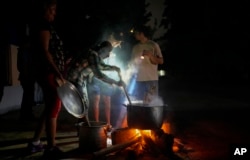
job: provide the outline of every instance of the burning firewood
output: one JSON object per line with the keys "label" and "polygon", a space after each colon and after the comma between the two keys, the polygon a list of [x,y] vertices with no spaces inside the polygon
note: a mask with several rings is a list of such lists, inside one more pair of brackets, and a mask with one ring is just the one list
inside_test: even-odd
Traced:
{"label": "burning firewood", "polygon": [[114,145],[107,148],[102,149],[93,153],[93,156],[96,158],[110,153],[119,151],[120,150],[127,148],[127,147],[132,145],[140,141],[141,137],[137,137],[133,139],[123,143]]}
{"label": "burning firewood", "polygon": [[147,136],[143,136],[143,141],[144,139],[145,144],[143,144],[144,147],[143,148],[146,154],[147,153],[148,153],[154,156],[156,156],[160,154],[161,152],[159,148],[155,142],[150,138],[152,137]]}
{"label": "burning firewood", "polygon": [[119,129],[118,129],[113,132],[112,133],[111,135],[112,139],[112,143],[113,145],[122,143],[126,142],[131,139],[139,135],[138,134],[135,130],[136,129],[126,128],[121,128]]}
{"label": "burning firewood", "polygon": [[178,160],[179,157],[174,154],[173,150],[174,140],[174,136],[170,134],[166,133],[161,129],[149,130],[143,130],[128,128],[122,128],[116,130],[111,134],[113,145],[107,148],[102,149],[93,153],[93,156],[95,159],[107,156],[112,159],[112,156],[116,157],[120,157],[123,159],[135,159],[146,158],[150,157],[153,159],[163,159],[167,157],[171,159]]}
{"label": "burning firewood", "polygon": [[157,130],[152,131],[152,138],[155,144],[156,144],[163,154],[170,155],[168,154],[173,154],[173,150],[172,150],[174,142],[174,136],[170,134],[164,133],[165,132],[161,129]]}

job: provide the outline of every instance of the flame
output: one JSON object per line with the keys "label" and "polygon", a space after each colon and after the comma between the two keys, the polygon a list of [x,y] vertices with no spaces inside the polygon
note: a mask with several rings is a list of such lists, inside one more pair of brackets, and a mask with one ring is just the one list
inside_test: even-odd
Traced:
{"label": "flame", "polygon": [[171,133],[171,124],[168,122],[164,122],[161,128],[165,133]]}
{"label": "flame", "polygon": [[151,130],[142,130],[141,133],[142,131],[143,135],[151,137]]}
{"label": "flame", "polygon": [[173,152],[178,152],[179,151],[179,147],[174,145],[172,148]]}
{"label": "flame", "polygon": [[136,135],[141,136],[147,136],[151,137],[151,130],[143,130],[135,129]]}
{"label": "flame", "polygon": [[141,135],[139,130],[137,129],[135,129],[136,135],[138,134],[140,136]]}

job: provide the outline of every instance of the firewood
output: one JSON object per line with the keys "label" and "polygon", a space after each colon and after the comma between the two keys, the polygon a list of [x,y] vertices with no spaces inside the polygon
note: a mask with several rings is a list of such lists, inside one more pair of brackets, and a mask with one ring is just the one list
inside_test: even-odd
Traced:
{"label": "firewood", "polygon": [[145,149],[149,151],[148,152],[154,155],[159,155],[161,152],[159,148],[149,136],[143,136],[143,140],[145,141]]}
{"label": "firewood", "polygon": [[134,137],[138,136],[138,135],[135,130],[136,129],[126,128],[119,128],[121,129],[116,129],[116,130],[112,132],[111,136],[112,140],[112,143],[113,145],[122,143],[126,142],[130,139],[134,138]]}
{"label": "firewood", "polygon": [[107,148],[102,149],[93,153],[93,156],[96,157],[102,156],[110,153],[115,152],[128,147],[129,146],[138,142],[139,140],[140,142],[141,137],[136,137],[138,138],[135,138],[124,143],[114,145]]}
{"label": "firewood", "polygon": [[159,148],[162,152],[162,153],[167,154],[171,154],[173,153],[173,149],[171,148],[173,148],[174,140],[173,135],[169,134],[164,134],[160,137],[155,139],[155,141],[154,141]]}

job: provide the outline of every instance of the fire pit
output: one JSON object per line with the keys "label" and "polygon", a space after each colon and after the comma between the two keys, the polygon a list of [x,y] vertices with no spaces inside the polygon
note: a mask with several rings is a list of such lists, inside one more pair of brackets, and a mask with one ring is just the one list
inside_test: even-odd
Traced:
{"label": "fire pit", "polygon": [[134,155],[133,159],[137,158],[148,157],[155,158],[159,158],[159,156],[163,157],[170,156],[174,155],[172,149],[174,141],[174,137],[170,134],[164,133],[164,131],[160,129],[156,130],[143,130],[127,128],[116,129],[112,134],[112,139],[113,145],[110,147],[102,149],[93,153],[94,157],[98,157],[106,155],[110,153],[116,153],[109,156],[124,156],[128,159],[132,158],[131,155]]}

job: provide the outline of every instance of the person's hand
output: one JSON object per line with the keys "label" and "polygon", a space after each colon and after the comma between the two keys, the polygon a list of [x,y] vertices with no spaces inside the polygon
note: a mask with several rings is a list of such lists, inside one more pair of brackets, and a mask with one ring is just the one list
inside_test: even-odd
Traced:
{"label": "person's hand", "polygon": [[152,56],[152,52],[149,50],[143,50],[142,56],[146,57],[146,56],[150,58]]}
{"label": "person's hand", "polygon": [[62,75],[63,74],[58,73],[56,76],[56,78],[55,78],[59,86],[64,85],[62,84],[66,83],[66,81]]}
{"label": "person's hand", "polygon": [[120,68],[116,66],[113,66],[112,68],[119,73],[120,73]]}
{"label": "person's hand", "polygon": [[63,76],[59,71],[57,74],[57,76],[63,83],[65,80]]}
{"label": "person's hand", "polygon": [[121,80],[117,82],[117,86],[125,86],[126,85],[124,81]]}
{"label": "person's hand", "polygon": [[65,63],[68,64],[70,64],[72,60],[72,57],[71,57],[67,59]]}

